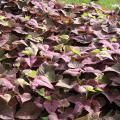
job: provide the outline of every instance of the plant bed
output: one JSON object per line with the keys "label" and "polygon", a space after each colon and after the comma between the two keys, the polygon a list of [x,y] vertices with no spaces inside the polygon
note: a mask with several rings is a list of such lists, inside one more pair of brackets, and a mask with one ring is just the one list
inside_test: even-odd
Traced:
{"label": "plant bed", "polygon": [[120,108],[120,68],[120,31],[119,10],[113,11],[105,11],[99,6],[93,3],[86,5],[62,5],[54,1],[48,1],[46,0],[41,2],[36,0],[1,0],[0,3],[0,72],[0,119],[5,120],[73,120],[78,118],[80,119],[95,119],[100,120],[107,119],[119,120]]}

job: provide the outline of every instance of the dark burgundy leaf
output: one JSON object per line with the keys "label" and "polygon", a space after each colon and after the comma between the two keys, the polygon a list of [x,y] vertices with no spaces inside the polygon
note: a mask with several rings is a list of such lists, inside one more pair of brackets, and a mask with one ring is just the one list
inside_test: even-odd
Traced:
{"label": "dark burgundy leaf", "polygon": [[37,119],[40,114],[42,109],[42,104],[41,106],[37,106],[35,103],[31,102],[27,102],[23,104],[19,110],[15,115],[15,118],[18,118],[24,120],[24,119],[29,120]]}
{"label": "dark burgundy leaf", "polygon": [[1,47],[8,42],[9,38],[9,34],[2,34],[4,35],[0,36],[0,47]]}
{"label": "dark burgundy leaf", "polygon": [[13,107],[9,106],[7,102],[2,98],[0,96],[0,118],[4,120],[9,120],[7,119],[11,120],[15,119],[14,118],[15,109]]}
{"label": "dark burgundy leaf", "polygon": [[25,94],[20,95],[21,102],[23,103],[32,99],[32,98],[31,94],[27,93],[23,93]]}

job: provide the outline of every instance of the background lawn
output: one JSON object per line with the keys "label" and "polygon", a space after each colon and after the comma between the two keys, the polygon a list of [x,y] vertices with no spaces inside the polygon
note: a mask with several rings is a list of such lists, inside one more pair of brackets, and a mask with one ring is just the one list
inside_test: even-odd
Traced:
{"label": "background lawn", "polygon": [[[103,8],[112,9],[116,8],[115,7],[114,5],[120,5],[120,0],[99,0],[95,3],[101,4],[99,5],[102,5]],[[92,0],[63,0],[65,3],[74,3],[78,4],[83,3],[88,3]],[[63,1],[61,0],[59,0],[61,1]]]}

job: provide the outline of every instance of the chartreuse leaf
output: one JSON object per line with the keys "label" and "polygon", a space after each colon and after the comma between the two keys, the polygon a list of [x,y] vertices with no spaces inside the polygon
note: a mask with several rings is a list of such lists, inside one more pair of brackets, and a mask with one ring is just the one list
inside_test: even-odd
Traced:
{"label": "chartreuse leaf", "polygon": [[20,67],[20,63],[18,62],[17,62],[13,65],[18,68]]}
{"label": "chartreuse leaf", "polygon": [[41,117],[41,120],[48,120],[48,117]]}
{"label": "chartreuse leaf", "polygon": [[82,15],[82,17],[88,17],[88,12],[84,12]]}
{"label": "chartreuse leaf", "polygon": [[117,38],[114,37],[109,40],[112,42],[117,42]]}
{"label": "chartreuse leaf", "polygon": [[38,36],[40,37],[36,37],[36,40],[40,42],[43,42],[44,37]]}
{"label": "chartreuse leaf", "polygon": [[7,27],[11,27],[10,21],[5,20],[6,17],[1,15],[0,16],[0,21],[1,23],[0,24]]}
{"label": "chartreuse leaf", "polygon": [[71,51],[75,54],[80,55],[80,50],[75,48],[71,48]]}
{"label": "chartreuse leaf", "polygon": [[31,55],[31,52],[27,50],[22,51],[22,53],[26,55]]}
{"label": "chartreuse leaf", "polygon": [[30,56],[30,54],[31,56],[33,52],[32,48],[28,47],[26,47],[25,50],[22,51],[22,54]]}
{"label": "chartreuse leaf", "polygon": [[63,52],[61,51],[63,51],[63,47],[64,45],[63,44],[59,44],[59,45],[54,46],[54,50],[57,51]]}
{"label": "chartreuse leaf", "polygon": [[26,21],[30,20],[31,17],[29,16],[25,16],[24,19]]}
{"label": "chartreuse leaf", "polygon": [[54,47],[55,52],[56,51],[63,52],[64,51],[65,52],[69,52],[71,49],[69,45],[60,44],[55,46]]}
{"label": "chartreuse leaf", "polygon": [[63,45],[63,51],[65,52],[69,52],[71,49],[69,45]]}
{"label": "chartreuse leaf", "polygon": [[107,16],[104,14],[103,13],[101,10],[96,9],[96,13],[97,13],[99,19],[103,19]]}
{"label": "chartreuse leaf", "polygon": [[3,21],[5,18],[5,16],[0,15],[0,21]]}
{"label": "chartreuse leaf", "polygon": [[18,78],[15,82],[16,84],[21,86],[22,87],[26,86],[24,85],[29,85],[29,83],[23,79],[22,78]]}
{"label": "chartreuse leaf", "polygon": [[38,51],[38,49],[36,45],[31,42],[30,46],[31,44],[31,47],[26,47],[25,50],[21,51],[23,52],[21,53],[29,56],[32,55],[36,56]]}
{"label": "chartreuse leaf", "polygon": [[99,82],[101,81],[104,74],[102,73],[98,74],[96,74],[96,76],[95,80]]}
{"label": "chartreuse leaf", "polygon": [[92,86],[86,86],[85,89],[89,92],[96,92]]}
{"label": "chartreuse leaf", "polygon": [[45,88],[42,88],[36,91],[39,95],[44,97],[45,95]]}
{"label": "chartreuse leaf", "polygon": [[31,77],[33,78],[37,76],[38,72],[39,71],[34,70],[26,69],[28,70],[23,70],[23,72],[26,76]]}
{"label": "chartreuse leaf", "polygon": [[10,26],[10,23],[7,21],[2,21],[2,25],[8,27],[6,26]]}
{"label": "chartreuse leaf", "polygon": [[90,52],[90,53],[94,55],[99,54],[101,52],[100,49],[95,49]]}
{"label": "chartreuse leaf", "polygon": [[26,36],[26,39],[32,39],[33,36],[29,34],[29,35]]}
{"label": "chartreuse leaf", "polygon": [[99,87],[95,88],[95,91],[101,92],[104,91],[100,88]]}
{"label": "chartreuse leaf", "polygon": [[42,89],[39,89],[36,91],[39,95],[48,100],[51,100],[52,99],[51,96],[45,96],[45,88],[40,88]]}
{"label": "chartreuse leaf", "polygon": [[105,51],[109,50],[105,47],[104,47],[100,50]]}
{"label": "chartreuse leaf", "polygon": [[102,47],[104,48],[92,50],[90,53],[94,55],[98,54],[103,57],[110,57],[110,56],[107,50],[109,50],[105,47]]}
{"label": "chartreuse leaf", "polygon": [[65,34],[58,36],[62,39],[68,40],[69,38],[69,36]]}
{"label": "chartreuse leaf", "polygon": [[48,100],[52,100],[52,97],[50,96],[44,96],[44,98]]}
{"label": "chartreuse leaf", "polygon": [[64,35],[60,35],[59,38],[60,38],[62,43],[67,43],[69,40],[69,35],[63,34]]}

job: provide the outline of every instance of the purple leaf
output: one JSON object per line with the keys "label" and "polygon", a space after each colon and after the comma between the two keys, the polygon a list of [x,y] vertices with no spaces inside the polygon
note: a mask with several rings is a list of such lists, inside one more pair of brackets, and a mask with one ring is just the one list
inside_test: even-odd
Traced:
{"label": "purple leaf", "polygon": [[59,120],[56,113],[50,113],[50,115],[48,117],[49,120]]}
{"label": "purple leaf", "polygon": [[28,33],[24,31],[23,31],[21,27],[17,27],[12,31],[14,31],[19,34],[27,35]]}
{"label": "purple leaf", "polygon": [[31,58],[24,58],[25,62],[31,67],[32,67],[32,65],[36,62],[37,58],[33,56],[29,57]]}
{"label": "purple leaf", "polygon": [[32,99],[32,98],[31,94],[27,93],[22,93],[24,94],[18,96],[20,97],[22,103],[23,103]]}
{"label": "purple leaf", "polygon": [[43,76],[37,76],[33,81],[32,83],[31,81],[31,85],[33,89],[35,89],[40,86],[46,87],[50,89],[54,89],[53,85],[52,85],[47,77]]}
{"label": "purple leaf", "polygon": [[44,105],[44,107],[49,114],[54,113],[57,109],[59,104],[57,100],[54,100],[50,101],[45,101],[43,105]]}
{"label": "purple leaf", "polygon": [[77,113],[82,113],[83,108],[84,108],[83,104],[79,103],[81,102],[76,102],[75,105],[74,111],[72,112]]}
{"label": "purple leaf", "polygon": [[56,86],[65,88],[70,89],[72,89],[73,85],[71,85],[71,83],[69,79],[62,79],[64,80],[59,80],[57,84],[56,85]]}
{"label": "purple leaf", "polygon": [[65,73],[62,74],[68,74],[72,76],[77,76],[81,74],[79,73],[81,73],[79,69],[69,69],[63,72]]}
{"label": "purple leaf", "polygon": [[28,21],[28,23],[31,27],[32,26],[36,28],[39,28],[38,22],[34,19],[32,19]]}
{"label": "purple leaf", "polygon": [[1,78],[0,81],[0,86],[5,87],[7,89],[14,89],[15,87],[10,81],[5,78]]}

